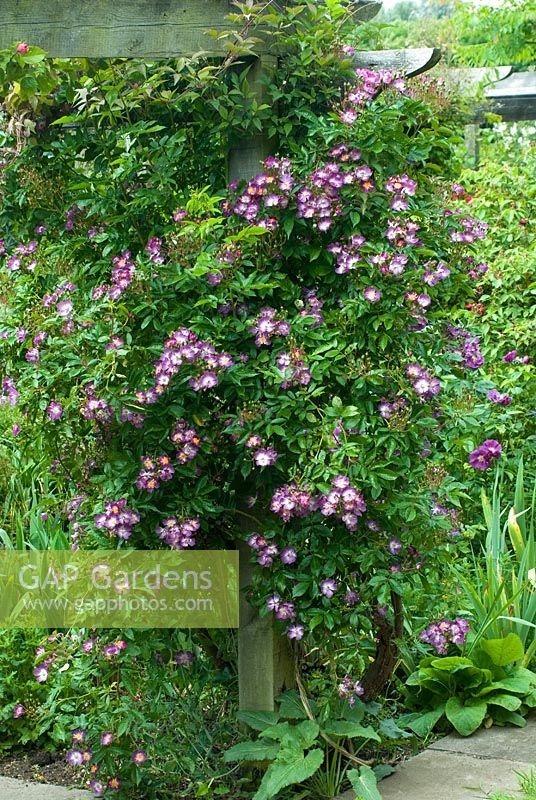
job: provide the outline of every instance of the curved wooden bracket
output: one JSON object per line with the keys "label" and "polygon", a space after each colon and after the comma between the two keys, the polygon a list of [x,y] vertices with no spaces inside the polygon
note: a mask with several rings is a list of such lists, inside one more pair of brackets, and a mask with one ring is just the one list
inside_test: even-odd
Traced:
{"label": "curved wooden bracket", "polygon": [[355,54],[353,61],[357,68],[389,69],[400,73],[409,78],[428,71],[434,67],[441,59],[441,50],[437,48],[417,48],[406,50],[392,50],[362,51]]}

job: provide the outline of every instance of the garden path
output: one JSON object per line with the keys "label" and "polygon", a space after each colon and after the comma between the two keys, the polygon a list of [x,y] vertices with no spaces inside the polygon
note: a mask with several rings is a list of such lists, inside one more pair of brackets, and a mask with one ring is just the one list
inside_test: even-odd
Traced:
{"label": "garden path", "polygon": [[[380,782],[379,789],[383,800],[482,800],[495,791],[515,792],[518,787],[515,771],[526,772],[536,765],[536,717],[532,717],[524,728],[504,727],[494,727],[488,730],[481,730],[471,737],[463,738],[457,735],[450,735],[436,742],[423,752],[401,764],[393,775]],[[356,794],[351,791],[342,795],[339,800],[354,800]]]}
{"label": "garden path", "polygon": [[26,781],[0,776],[0,800],[88,800],[94,797],[93,793],[81,790],[71,790],[64,787],[42,784],[30,783]]}

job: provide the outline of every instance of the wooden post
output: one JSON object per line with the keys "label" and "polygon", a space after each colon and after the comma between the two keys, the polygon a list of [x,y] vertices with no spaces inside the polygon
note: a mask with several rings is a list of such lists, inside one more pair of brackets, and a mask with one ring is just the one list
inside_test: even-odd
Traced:
{"label": "wooden post", "polygon": [[[274,629],[271,616],[261,617],[242,591],[240,602],[240,626],[238,632],[238,660],[239,706],[241,710],[273,711],[275,699],[283,689],[294,686],[294,662],[289,640]],[[274,144],[263,133],[234,140],[230,144],[228,170],[230,181],[250,179],[261,171],[261,163],[273,150]],[[262,82],[262,76],[274,71],[277,64],[276,56],[263,55],[255,59],[248,74],[248,82],[254,92],[258,105],[265,101],[265,87]],[[237,543],[240,561],[240,590],[252,583],[253,567],[250,562],[252,550],[241,540]],[[246,533],[253,533],[254,525],[247,522],[247,517],[240,517],[239,528]]]}
{"label": "wooden post", "polygon": [[479,152],[480,148],[479,135],[479,125],[475,123],[472,123],[464,126],[465,143],[467,151],[468,161],[468,166],[475,169],[479,166]]}

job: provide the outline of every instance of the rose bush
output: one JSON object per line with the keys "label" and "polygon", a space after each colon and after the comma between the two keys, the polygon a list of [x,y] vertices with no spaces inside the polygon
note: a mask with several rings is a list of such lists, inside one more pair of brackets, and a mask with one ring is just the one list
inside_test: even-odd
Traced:
{"label": "rose bush", "polygon": [[[333,686],[357,685],[370,699],[386,682],[394,664],[380,648],[371,668],[364,670],[378,627],[385,642],[402,634],[404,597],[415,614],[441,592],[441,570],[457,552],[464,470],[476,476],[468,453],[484,445],[490,460],[506,455],[488,443],[500,437],[486,407],[473,409],[474,382],[484,362],[478,329],[462,308],[474,299],[474,248],[486,235],[487,223],[474,217],[460,189],[444,179],[449,148],[424,94],[390,71],[353,70],[339,14],[344,4],[330,3],[302,15],[290,36],[284,16],[270,19],[281,34],[282,64],[269,79],[268,94],[281,103],[260,106],[236,73],[178,64],[52,65],[58,84],[53,105],[35,104],[41,123],[22,149],[8,150],[3,172],[1,349],[3,405],[12,409],[4,437],[18,464],[32,462],[38,487],[46,481],[47,491],[34,493],[32,513],[59,518],[73,548],[225,548],[245,537],[256,565],[250,597],[289,639],[316,645],[317,662],[334,664]],[[225,151],[229,135],[254,131],[264,117],[279,136],[279,149],[250,180],[225,186]],[[304,77],[283,94],[281,87],[298,62]],[[309,109],[306,93],[318,78],[319,108]]]}

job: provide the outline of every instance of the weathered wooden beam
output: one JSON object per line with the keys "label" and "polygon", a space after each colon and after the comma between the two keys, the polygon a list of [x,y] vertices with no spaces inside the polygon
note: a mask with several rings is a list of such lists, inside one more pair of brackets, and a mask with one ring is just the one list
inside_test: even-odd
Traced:
{"label": "weathered wooden beam", "polygon": [[[15,42],[24,41],[40,47],[53,57],[64,58],[84,57],[91,58],[110,58],[125,57],[146,58],[189,57],[201,52],[220,57],[227,52],[226,42],[210,35],[208,31],[231,31],[233,26],[226,17],[230,12],[238,10],[230,0],[0,0],[0,49],[8,48]],[[356,21],[365,21],[375,16],[381,8],[381,1],[355,0],[352,4]],[[255,45],[255,52],[267,52],[270,48],[270,41]]]}
{"label": "weathered wooden beam", "polygon": [[407,77],[412,77],[428,71],[438,63],[441,57],[441,50],[437,48],[415,48],[417,49],[398,50],[360,51],[352,58],[357,68],[387,69],[402,73]]}
{"label": "weathered wooden beam", "polygon": [[524,72],[513,74],[490,85],[485,91],[485,97],[490,103],[488,110],[501,115],[505,121],[513,121],[532,120],[536,119],[536,72]]}
{"label": "weathered wooden beam", "polygon": [[221,55],[225,49],[223,44],[207,34],[208,29],[227,30],[231,26],[225,18],[231,9],[231,0],[90,0],[0,0],[0,49],[8,47],[15,41],[24,41],[42,48],[53,57],[67,58],[72,57],[104,58],[109,57],[164,57],[174,55],[190,55],[202,51]]}
{"label": "weathered wooden beam", "polygon": [[510,75],[512,71],[512,66],[504,66],[477,68],[462,67],[448,69],[445,76],[450,85],[454,85],[467,89],[476,90],[480,87],[485,87],[498,81],[501,81]]}

